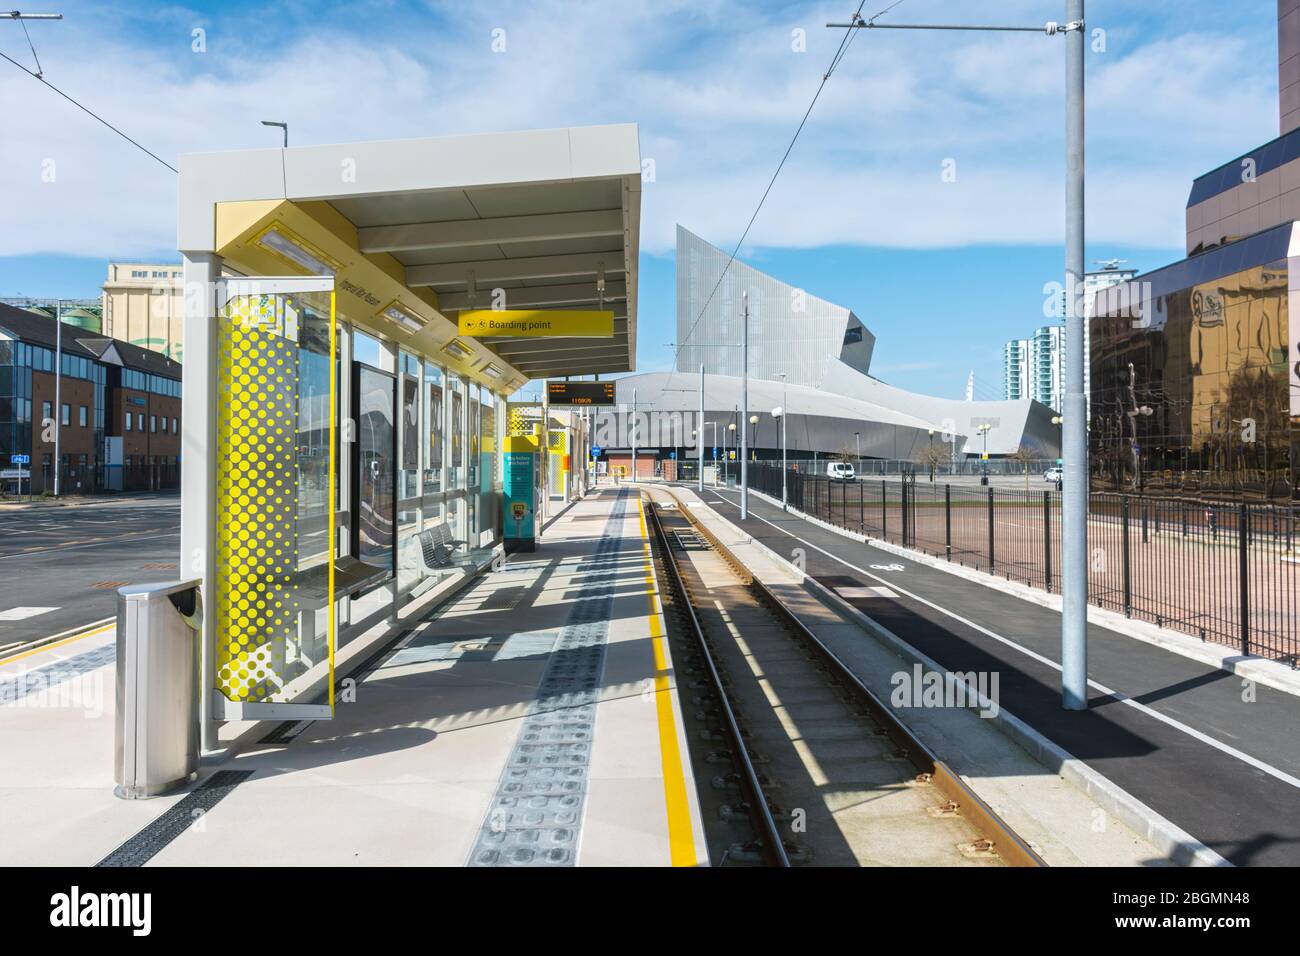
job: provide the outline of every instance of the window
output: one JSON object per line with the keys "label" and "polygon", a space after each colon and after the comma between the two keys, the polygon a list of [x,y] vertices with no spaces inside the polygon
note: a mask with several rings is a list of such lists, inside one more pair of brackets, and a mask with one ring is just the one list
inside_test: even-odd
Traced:
{"label": "window", "polygon": [[137,413],[136,418],[137,429],[142,433],[145,431],[145,425],[144,421],[145,417],[143,413]]}
{"label": "window", "polygon": [[47,401],[42,401],[42,425],[47,421],[53,421],[53,407],[51,402]]}
{"label": "window", "polygon": [[88,421],[88,407],[85,405],[79,405],[79,423],[80,427],[87,427]]}
{"label": "window", "polygon": [[176,417],[172,417],[171,420],[172,434],[178,434],[178,425]]}
{"label": "window", "polygon": [[166,416],[161,417],[161,430],[165,435],[168,431],[168,420]]}
{"label": "window", "polygon": [[424,480],[424,492],[428,494],[441,491],[441,475],[443,463],[444,408],[442,371],[438,366],[426,362],[424,376],[426,391],[426,430],[428,434],[428,442]]}
{"label": "window", "polygon": [[150,415],[150,433],[157,433],[157,416],[153,415]]}
{"label": "window", "polygon": [[67,403],[63,403],[61,407],[61,424],[65,426],[70,425],[70,405]]}
{"label": "window", "polygon": [[132,431],[133,418],[132,414],[129,410],[125,415],[125,431],[129,432]]}

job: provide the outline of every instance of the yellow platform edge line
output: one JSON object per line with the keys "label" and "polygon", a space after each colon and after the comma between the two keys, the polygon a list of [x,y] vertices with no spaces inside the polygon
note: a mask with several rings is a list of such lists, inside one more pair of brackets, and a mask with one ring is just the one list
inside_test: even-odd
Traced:
{"label": "yellow platform edge line", "polygon": [[0,656],[0,665],[6,664],[67,645],[74,642],[93,636],[101,634],[109,630],[115,630],[116,622],[88,631],[74,635],[67,638],[8,656]]}
{"label": "yellow platform edge line", "polygon": [[655,697],[670,848],[671,866],[696,866],[699,862],[696,849],[683,766],[683,757],[679,743],[671,691],[667,675],[668,669],[664,630],[659,605],[643,502],[638,492],[638,513],[644,560],[649,626],[655,666]]}

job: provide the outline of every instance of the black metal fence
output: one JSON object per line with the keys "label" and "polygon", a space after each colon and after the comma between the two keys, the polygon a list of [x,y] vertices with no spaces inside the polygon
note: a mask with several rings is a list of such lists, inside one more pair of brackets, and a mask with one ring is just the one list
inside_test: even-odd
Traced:
{"label": "black metal fence", "polygon": [[[1089,603],[1250,653],[1295,664],[1300,651],[1300,506],[1213,502],[1095,492],[1090,498],[1088,529]],[[880,479],[832,480],[826,476],[791,470],[786,475],[790,507],[840,527],[1051,592],[1059,591],[1061,562],[1061,495],[1058,491],[960,486],[939,482]],[[781,467],[751,462],[749,473],[752,488],[779,499],[783,491]]]}

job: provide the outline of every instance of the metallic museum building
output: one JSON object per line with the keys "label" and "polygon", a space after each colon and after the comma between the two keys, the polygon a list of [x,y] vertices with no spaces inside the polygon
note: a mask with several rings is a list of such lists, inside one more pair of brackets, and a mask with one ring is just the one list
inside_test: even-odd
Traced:
{"label": "metallic museum building", "polygon": [[[653,457],[691,457],[699,439],[712,448],[737,446],[741,427],[756,459],[780,459],[782,437],[773,410],[783,406],[788,414],[786,437],[790,456],[835,455],[912,462],[941,454],[944,462],[976,457],[1004,458],[1022,452],[1038,460],[1054,460],[1059,454],[1059,427],[1051,422],[1053,410],[1035,400],[967,401],[931,397],[895,388],[869,374],[875,337],[850,309],[825,301],[736,260],[727,268],[728,254],[679,226],[677,233],[677,341],[681,344],[675,371],[621,377],[616,384],[620,410],[597,415],[596,432],[607,450],[623,452],[631,446],[631,410],[639,417],[639,471],[653,474]],[[741,414],[743,294],[749,293],[749,421]],[[705,371],[703,419],[699,412],[700,365]]]}

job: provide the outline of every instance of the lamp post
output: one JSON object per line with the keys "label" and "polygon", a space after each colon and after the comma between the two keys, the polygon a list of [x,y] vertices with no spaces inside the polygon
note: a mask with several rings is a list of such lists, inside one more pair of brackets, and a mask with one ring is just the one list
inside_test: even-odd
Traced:
{"label": "lamp post", "polygon": [[977,429],[983,437],[983,452],[981,462],[981,485],[986,487],[989,483],[988,466],[987,435],[991,427],[989,423],[982,423]]}
{"label": "lamp post", "polygon": [[[1057,472],[1056,490],[1061,491],[1063,488],[1063,473],[1059,468]],[[1063,424],[1064,420],[1062,416],[1053,416],[1051,420],[1052,424],[1059,426]]]}
{"label": "lamp post", "polygon": [[[715,474],[715,478],[714,485],[717,486],[716,465],[717,456],[716,454],[718,441],[717,438],[717,422],[715,421],[705,423],[713,428],[713,439],[712,446],[714,454]],[[703,441],[701,433],[701,441]]]}
{"label": "lamp post", "polygon": [[752,429],[751,436],[751,442],[749,450],[749,454],[756,460],[757,434],[757,428],[760,418],[756,413],[748,418]]}
{"label": "lamp post", "polygon": [[[727,427],[726,432],[731,433],[731,445],[732,449],[736,449],[736,426],[735,422],[730,422]],[[724,485],[729,485],[729,463],[724,462]],[[725,451],[727,447],[724,433],[724,459],[726,458]]]}
{"label": "lamp post", "polygon": [[[1154,409],[1149,406],[1143,405],[1126,412],[1130,427],[1130,446],[1133,464],[1133,491],[1141,491],[1141,470],[1140,447],[1137,440],[1137,417],[1148,417],[1154,414]],[[1231,442],[1231,429],[1225,430]],[[1236,420],[1230,420],[1236,425]]]}
{"label": "lamp post", "polygon": [[283,148],[287,149],[288,143],[288,126],[287,122],[262,120],[261,124],[268,127],[282,128],[283,138]]}
{"label": "lamp post", "polygon": [[781,433],[782,455],[782,507],[783,511],[787,510],[787,439],[786,420],[788,412],[787,380],[787,373],[779,373],[783,387],[783,399],[781,409]]}
{"label": "lamp post", "polygon": [[700,369],[699,423],[698,434],[698,491],[702,494],[704,487],[703,479],[704,457],[703,434],[705,409],[704,396],[705,374],[705,365],[701,362]]}
{"label": "lamp post", "polygon": [[928,438],[927,463],[929,467],[929,477],[930,483],[934,483],[935,477],[935,462],[933,445],[934,429],[928,429]]}

